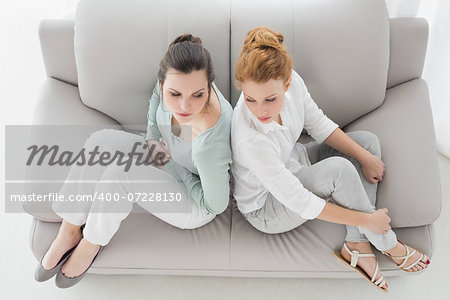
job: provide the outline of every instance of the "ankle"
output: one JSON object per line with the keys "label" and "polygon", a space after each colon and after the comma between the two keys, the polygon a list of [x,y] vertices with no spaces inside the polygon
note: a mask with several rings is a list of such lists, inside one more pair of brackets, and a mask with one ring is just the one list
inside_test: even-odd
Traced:
{"label": "ankle", "polygon": [[82,238],[79,244],[80,250],[82,250],[84,252],[95,252],[100,246],[101,245],[95,244],[94,244],[90,242],[84,238]]}
{"label": "ankle", "polygon": [[82,236],[81,230],[60,230],[58,233],[58,237],[72,240],[79,240]]}
{"label": "ankle", "polygon": [[81,224],[80,226],[71,224],[64,220],[63,221],[59,230],[60,235],[61,234],[68,235],[72,237],[73,237],[77,236],[81,234]]}
{"label": "ankle", "polygon": [[400,246],[402,246],[398,241],[397,244],[392,248],[388,250],[383,251],[386,252],[392,255],[393,254],[398,253],[400,249]]}
{"label": "ankle", "polygon": [[366,249],[370,248],[370,243],[368,242],[355,242],[345,241],[345,242],[349,248]]}

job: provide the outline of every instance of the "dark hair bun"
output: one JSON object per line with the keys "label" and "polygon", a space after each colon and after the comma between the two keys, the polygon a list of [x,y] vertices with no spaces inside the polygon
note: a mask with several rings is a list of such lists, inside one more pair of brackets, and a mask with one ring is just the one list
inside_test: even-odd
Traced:
{"label": "dark hair bun", "polygon": [[199,37],[195,37],[191,34],[188,33],[184,34],[183,34],[177,37],[171,42],[170,46],[175,45],[173,44],[181,43],[187,41],[187,42],[196,43],[202,45],[202,41]]}
{"label": "dark hair bun", "polygon": [[175,38],[170,44],[163,58],[160,62],[160,69],[158,73],[158,78],[162,84],[166,78],[166,73],[169,68],[172,68],[185,74],[188,74],[195,70],[205,70],[209,86],[209,90],[215,77],[212,60],[210,54],[207,49],[205,49],[200,38],[188,33],[185,33]]}

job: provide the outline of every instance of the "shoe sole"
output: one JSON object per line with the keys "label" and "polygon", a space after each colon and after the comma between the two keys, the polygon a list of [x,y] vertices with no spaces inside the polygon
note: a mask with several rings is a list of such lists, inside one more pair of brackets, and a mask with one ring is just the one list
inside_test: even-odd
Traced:
{"label": "shoe sole", "polygon": [[388,290],[382,288],[378,286],[372,282],[367,273],[362,269],[358,266],[352,267],[349,262],[343,257],[342,256],[338,250],[335,250],[334,252],[334,256],[343,263],[350,268],[357,271],[360,275],[364,278],[372,285],[383,292],[388,293]]}

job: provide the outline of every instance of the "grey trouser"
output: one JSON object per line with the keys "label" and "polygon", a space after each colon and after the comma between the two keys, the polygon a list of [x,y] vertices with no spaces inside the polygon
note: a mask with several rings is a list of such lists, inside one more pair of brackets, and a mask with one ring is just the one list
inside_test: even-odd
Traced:
{"label": "grey trouser", "polygon": [[[375,212],[376,192],[378,183],[371,184],[365,177],[360,163],[355,159],[340,152],[324,143],[311,142],[304,145],[307,151],[303,159],[311,163],[303,167],[294,174],[306,188],[321,198],[346,208],[366,212]],[[275,199],[269,192],[264,206],[257,210],[243,214],[244,218],[250,222],[255,228],[263,232],[275,234],[292,230],[307,221]],[[359,242],[369,241],[380,251],[392,249],[397,243],[396,235],[391,229],[385,234],[377,234],[365,228],[354,226],[346,225],[347,233],[344,241]],[[355,131],[347,133],[354,141],[367,150],[381,159],[380,143],[376,135],[367,131]]]}

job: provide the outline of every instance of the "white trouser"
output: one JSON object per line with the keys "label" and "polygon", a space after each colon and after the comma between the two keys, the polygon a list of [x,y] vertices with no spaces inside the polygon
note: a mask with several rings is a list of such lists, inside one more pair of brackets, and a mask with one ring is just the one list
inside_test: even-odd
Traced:
{"label": "white trouser", "polygon": [[[70,195],[115,195],[116,201],[108,201],[96,199],[92,201],[56,201],[51,205],[55,213],[68,222],[74,225],[85,225],[83,232],[85,239],[94,244],[106,245],[117,231],[122,220],[126,218],[132,210],[133,203],[136,203],[161,220],[181,229],[192,229],[200,227],[212,221],[216,215],[210,213],[196,204],[187,196],[182,183],[178,182],[173,176],[151,165],[145,165],[137,166],[133,164],[126,173],[123,166],[119,166],[115,162],[106,166],[96,165],[72,165],[67,178],[59,193],[67,198]],[[133,145],[137,142],[146,143],[142,136],[112,129],[105,129],[93,133],[86,141],[84,147],[87,153],[98,146],[98,152],[109,151],[113,156],[116,151],[120,151],[126,154],[131,152]],[[148,201],[149,197],[144,201],[137,200],[137,193],[159,193],[168,199],[169,193],[181,195],[184,205],[182,211],[179,207],[169,206],[173,204],[161,202],[157,203]]]}

